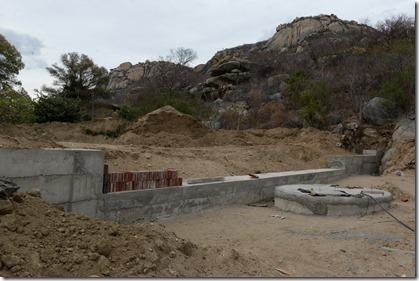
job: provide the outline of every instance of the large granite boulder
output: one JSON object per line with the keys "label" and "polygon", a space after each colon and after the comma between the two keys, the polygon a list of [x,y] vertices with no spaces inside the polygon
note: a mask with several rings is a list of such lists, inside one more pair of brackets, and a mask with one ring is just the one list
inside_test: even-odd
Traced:
{"label": "large granite boulder", "polygon": [[403,118],[396,123],[394,134],[393,132],[392,138],[393,142],[402,142],[415,141],[416,137],[416,125],[415,118]]}
{"label": "large granite boulder", "polygon": [[400,113],[400,109],[397,104],[387,99],[380,97],[375,97],[366,103],[362,109],[362,119],[367,123],[373,125],[379,126],[389,124],[396,120]]}
{"label": "large granite boulder", "polygon": [[415,163],[416,147],[416,129],[415,118],[401,118],[394,127],[394,131],[392,137],[391,146],[386,152],[384,156],[381,161],[383,170],[388,173],[397,170],[401,170],[409,166],[412,162]]}

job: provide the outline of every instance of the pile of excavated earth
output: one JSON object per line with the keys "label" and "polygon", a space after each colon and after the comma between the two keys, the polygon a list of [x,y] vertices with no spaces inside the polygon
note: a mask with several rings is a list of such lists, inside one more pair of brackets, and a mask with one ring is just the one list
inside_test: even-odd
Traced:
{"label": "pile of excavated earth", "polygon": [[[239,252],[231,251],[227,252],[223,248],[211,247],[200,247],[189,241],[181,238],[161,225],[149,223],[130,225],[120,225],[116,223],[90,219],[82,214],[65,212],[61,207],[48,204],[41,199],[38,191],[15,193],[8,199],[0,199],[0,238],[1,259],[0,268],[0,276],[7,277],[126,277],[143,276],[173,277],[216,276],[249,276],[250,271],[258,272],[259,263],[240,256]],[[5,208],[5,201],[9,202],[9,207]]]}

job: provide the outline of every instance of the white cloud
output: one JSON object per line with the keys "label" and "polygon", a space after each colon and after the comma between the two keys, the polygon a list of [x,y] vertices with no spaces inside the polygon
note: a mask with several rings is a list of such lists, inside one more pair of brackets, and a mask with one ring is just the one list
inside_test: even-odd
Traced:
{"label": "white cloud", "polygon": [[37,38],[28,34],[20,33],[13,30],[0,27],[0,32],[6,39],[10,43],[19,51],[22,56],[22,59],[25,65],[25,68],[30,69],[44,68],[47,65],[45,59],[41,55],[41,49],[44,47],[41,41]]}

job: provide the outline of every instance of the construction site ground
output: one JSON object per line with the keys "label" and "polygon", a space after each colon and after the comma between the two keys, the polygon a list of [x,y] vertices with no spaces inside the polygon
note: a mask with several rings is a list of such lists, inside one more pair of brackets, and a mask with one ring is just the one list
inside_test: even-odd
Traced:
{"label": "construction site ground", "polygon": [[[38,192],[24,192],[12,198],[13,213],[0,216],[0,276],[13,277],[260,277],[416,277],[416,234],[383,211],[363,216],[304,216],[275,209],[272,199],[256,206],[237,205],[150,222],[126,225],[92,219],[81,214],[64,212],[62,208],[45,203]],[[169,110],[153,114],[128,124],[113,120],[103,120],[73,124],[52,123],[27,125],[0,124],[0,148],[41,148],[45,147],[92,148],[104,150],[109,171],[175,169],[185,179],[309,169],[326,167],[326,155],[351,154],[339,147],[340,135],[310,128],[298,129],[279,128],[266,130],[230,131],[208,129],[187,116]],[[404,169],[403,163],[399,163],[404,174],[399,176],[390,171],[381,176],[356,176],[340,180],[337,184],[380,189],[392,192],[394,199],[389,213],[412,228],[416,226],[415,169]],[[117,138],[101,135],[86,135],[86,128],[98,132],[115,129],[119,125],[123,126],[124,133]]]}

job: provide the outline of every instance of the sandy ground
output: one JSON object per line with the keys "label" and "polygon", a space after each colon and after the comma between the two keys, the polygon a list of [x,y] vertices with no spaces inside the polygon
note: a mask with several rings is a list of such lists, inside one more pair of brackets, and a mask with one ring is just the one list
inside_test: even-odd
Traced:
{"label": "sandy ground", "polygon": [[[247,254],[262,262],[264,269],[260,272],[254,272],[254,276],[273,277],[277,276],[304,277],[416,277],[415,249],[416,243],[415,233],[399,223],[383,211],[361,217],[347,216],[308,216],[285,212],[274,208],[272,202],[266,207],[256,207],[241,205],[168,219],[161,222],[169,229],[199,245],[221,245],[222,247],[235,249],[239,252]],[[392,176],[358,176],[346,178],[335,183],[344,186],[352,186],[371,187],[395,192],[396,196],[389,213],[415,229],[415,175],[411,171],[406,177]],[[408,201],[402,203],[401,198]]]}
{"label": "sandy ground", "polygon": [[[273,201],[267,202],[268,207],[255,207],[239,205],[159,221],[126,226],[91,219],[79,214],[64,212],[61,208],[44,203],[36,193],[25,194],[0,201],[0,207],[13,204],[13,213],[0,214],[0,276],[17,277],[258,277],[414,277],[416,273],[415,246],[415,233],[397,222],[383,211],[361,217],[305,216],[281,211],[273,208]],[[169,108],[164,108],[144,117],[135,122],[126,124],[113,120],[103,120],[73,124],[52,123],[28,125],[16,125],[0,124],[0,148],[18,149],[52,147],[102,149],[105,153],[105,160],[111,171],[176,169],[184,179],[232,175],[243,175],[256,172],[265,173],[326,167],[327,155],[351,154],[339,147],[340,135],[310,128],[300,129],[279,128],[267,130],[229,131],[207,129],[198,122]],[[352,177],[336,182],[341,185],[372,187],[393,192],[394,200],[390,212],[409,226],[415,227],[415,169],[404,169],[404,162],[393,168],[404,170],[405,176],[397,176],[392,173],[379,177],[367,176]],[[101,135],[93,136],[86,134],[86,128],[97,131],[115,130],[118,126],[124,127],[124,133],[115,139]]]}

